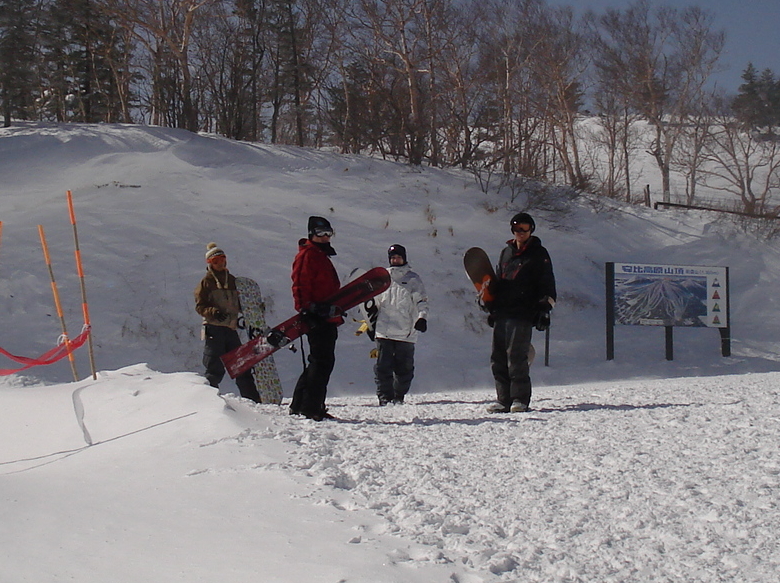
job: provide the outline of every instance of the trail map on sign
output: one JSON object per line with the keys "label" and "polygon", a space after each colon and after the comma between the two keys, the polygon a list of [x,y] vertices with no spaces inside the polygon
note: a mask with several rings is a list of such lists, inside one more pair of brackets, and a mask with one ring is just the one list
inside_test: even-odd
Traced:
{"label": "trail map on sign", "polygon": [[678,326],[728,328],[727,304],[728,300],[727,268],[721,267],[615,263],[614,278],[615,322],[624,325]]}

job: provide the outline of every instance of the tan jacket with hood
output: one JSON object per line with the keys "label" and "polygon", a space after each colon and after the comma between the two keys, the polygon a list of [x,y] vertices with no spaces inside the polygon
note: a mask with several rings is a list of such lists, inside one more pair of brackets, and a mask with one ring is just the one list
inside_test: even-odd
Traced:
{"label": "tan jacket with hood", "polygon": [[[217,272],[208,269],[207,273],[195,290],[195,309],[203,318],[205,324],[228,327],[234,330],[237,329],[238,315],[241,309],[235,278],[229,271]],[[215,317],[218,311],[227,315],[227,319],[220,321]]]}

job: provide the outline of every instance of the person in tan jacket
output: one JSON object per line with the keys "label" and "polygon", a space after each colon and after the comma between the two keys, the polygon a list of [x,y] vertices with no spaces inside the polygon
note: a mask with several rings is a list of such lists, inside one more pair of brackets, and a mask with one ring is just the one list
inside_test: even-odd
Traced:
{"label": "person in tan jacket", "polygon": [[[217,388],[224,377],[225,369],[220,357],[241,345],[241,341],[237,332],[238,316],[241,309],[235,278],[227,269],[227,259],[224,251],[212,243],[208,243],[205,257],[207,265],[207,273],[195,290],[195,308],[197,313],[202,316],[205,340],[203,363],[206,369],[205,376],[211,386]],[[235,380],[241,396],[259,403],[260,398],[250,369],[238,376]]]}

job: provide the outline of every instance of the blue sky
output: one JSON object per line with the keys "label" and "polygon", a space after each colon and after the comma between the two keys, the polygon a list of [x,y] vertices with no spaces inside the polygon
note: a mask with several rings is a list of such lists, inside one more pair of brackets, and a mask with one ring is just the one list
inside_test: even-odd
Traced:
{"label": "blue sky", "polygon": [[[760,71],[769,67],[776,75],[780,75],[780,0],[708,0],[704,1],[678,0],[652,1],[653,6],[668,6],[676,8],[684,8],[690,6],[699,6],[715,15],[715,28],[725,30],[727,36],[725,48],[721,58],[721,65],[725,69],[714,77],[717,84],[729,92],[736,92],[741,82],[740,76],[749,61]],[[602,12],[607,8],[624,8],[633,3],[629,0],[548,0],[548,4],[570,6],[581,12],[590,9],[597,13]]]}

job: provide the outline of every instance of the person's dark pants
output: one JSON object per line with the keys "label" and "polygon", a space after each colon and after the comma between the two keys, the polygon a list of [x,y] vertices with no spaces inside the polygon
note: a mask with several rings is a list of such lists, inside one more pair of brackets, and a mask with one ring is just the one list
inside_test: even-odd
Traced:
{"label": "person's dark pants", "polygon": [[[241,345],[240,339],[237,331],[225,326],[218,326],[205,324],[205,344],[203,356],[203,363],[206,369],[205,376],[211,386],[217,389],[226,372],[220,357]],[[261,399],[258,392],[250,369],[235,378],[235,381],[241,396],[259,403]]]}
{"label": "person's dark pants", "polygon": [[529,371],[528,355],[531,344],[532,331],[533,325],[529,322],[519,319],[498,317],[494,323],[491,359],[491,369],[494,377],[498,401],[508,407],[516,400],[528,405],[531,399],[532,389]]}
{"label": "person's dark pants", "polygon": [[415,343],[379,338],[376,340],[378,355],[374,369],[377,393],[380,403],[384,404],[393,401],[403,401],[405,396],[408,392],[414,375],[414,359]]}
{"label": "person's dark pants", "polygon": [[290,408],[290,412],[294,414],[302,414],[308,417],[322,417],[326,411],[325,403],[328,383],[335,364],[335,349],[338,332],[336,325],[324,322],[319,324],[307,333],[309,348],[308,364],[296,383]]}

